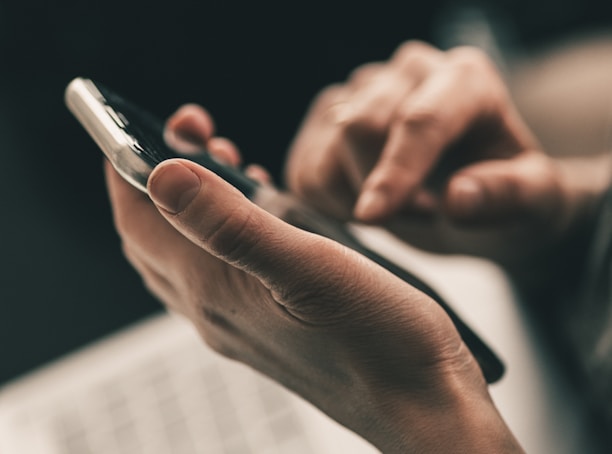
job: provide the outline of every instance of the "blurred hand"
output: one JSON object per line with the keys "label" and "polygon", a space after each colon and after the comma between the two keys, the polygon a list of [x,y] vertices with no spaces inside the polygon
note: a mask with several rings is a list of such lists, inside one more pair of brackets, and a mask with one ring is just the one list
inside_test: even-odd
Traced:
{"label": "blurred hand", "polygon": [[[333,418],[358,433],[386,452],[432,452],[432,446],[447,452],[495,452],[499,446],[518,448],[491,402],[480,369],[458,335],[447,315],[434,301],[360,255],[328,239],[294,228],[256,206],[218,176],[188,160],[170,160],[159,165],[149,178],[149,198],[126,183],[107,164],[107,181],[116,223],[126,256],[140,273],[149,289],[170,308],[191,320],[209,346],[224,355],[250,365],[306,398]],[[167,135],[202,143],[221,159],[236,164],[241,159],[234,145],[225,139],[215,138],[212,120],[202,108],[186,105],[169,120]],[[264,171],[255,168],[251,174],[266,179]]]}
{"label": "blurred hand", "polygon": [[544,154],[512,104],[503,81],[492,64],[482,52],[472,48],[456,48],[445,53],[421,42],[408,42],[399,48],[388,62],[367,64],[355,70],[345,83],[329,87],[316,98],[291,148],[286,168],[287,185],[314,206],[337,217],[384,224],[410,242],[433,251],[478,254],[507,263],[541,251],[570,228],[575,210],[564,175],[555,161]]}

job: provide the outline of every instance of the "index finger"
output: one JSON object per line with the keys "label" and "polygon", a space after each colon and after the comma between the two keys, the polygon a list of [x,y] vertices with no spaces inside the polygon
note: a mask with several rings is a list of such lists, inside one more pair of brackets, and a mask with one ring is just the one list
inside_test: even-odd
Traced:
{"label": "index finger", "polygon": [[389,136],[378,161],[363,185],[360,196],[355,207],[355,215],[358,219],[369,222],[380,221],[407,205],[446,149],[467,131],[477,118],[487,115],[499,115],[500,93],[505,93],[494,71],[491,63],[479,53],[467,50],[453,54],[449,64],[426,80],[400,104],[391,126]]}

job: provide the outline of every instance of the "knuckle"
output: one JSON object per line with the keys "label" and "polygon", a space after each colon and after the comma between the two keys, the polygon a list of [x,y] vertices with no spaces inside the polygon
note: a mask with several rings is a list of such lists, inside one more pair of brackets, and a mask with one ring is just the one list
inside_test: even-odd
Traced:
{"label": "knuckle", "polygon": [[469,74],[491,74],[496,72],[495,67],[493,63],[484,51],[476,47],[470,46],[461,46],[451,49],[448,53],[450,63],[460,71]]}
{"label": "knuckle", "polygon": [[309,109],[306,122],[313,122],[313,119],[316,124],[329,124],[334,125],[338,123],[341,116],[344,117],[346,112],[345,108],[350,95],[347,86],[340,84],[335,84],[326,87],[316,95]]}
{"label": "knuckle", "polygon": [[322,89],[316,96],[314,100],[313,104],[316,108],[325,109],[337,103],[341,99],[344,92],[345,88],[342,84],[332,84]]}
{"label": "knuckle", "polygon": [[372,62],[373,63],[367,63],[359,66],[350,73],[349,78],[350,83],[354,85],[359,86],[369,81],[381,71],[385,66],[384,64]]}
{"label": "knuckle", "polygon": [[458,79],[465,81],[475,88],[474,92],[477,98],[485,103],[483,107],[485,111],[495,111],[501,106],[505,105],[508,99],[508,95],[506,87],[498,70],[494,63],[483,50],[477,48],[472,46],[462,46],[452,49],[449,53],[449,61],[458,76]]}
{"label": "knuckle", "polygon": [[392,88],[385,88],[385,90],[370,90],[366,87],[360,90],[360,93],[348,102],[339,104],[328,112],[333,121],[334,129],[330,140],[339,146],[349,144],[353,138],[361,139],[372,135],[377,136],[386,133],[397,101],[393,98],[394,94]]}
{"label": "knuckle", "polygon": [[[447,133],[446,131],[444,115],[439,107],[428,105],[410,105],[401,108],[397,115],[397,124],[410,135],[415,135],[419,137],[419,140],[424,141],[431,150],[434,150],[443,144]],[[397,155],[396,159],[403,160],[406,156]]]}
{"label": "knuckle", "polygon": [[365,75],[359,83],[353,83],[351,88],[345,86],[340,89],[336,86],[330,87],[321,93],[315,104],[315,112],[318,113],[319,122],[323,123],[329,132],[330,141],[341,142],[345,140],[347,135],[356,130],[369,131],[381,131],[388,127],[389,105],[394,103],[395,93],[393,87],[394,78],[391,70],[382,70],[370,74],[365,81]]}
{"label": "knuckle", "polygon": [[377,137],[386,133],[386,132],[389,127],[389,119],[390,117],[385,110],[368,109],[367,111],[360,111],[354,112],[350,120],[343,125],[343,133],[346,138],[352,138],[361,139],[365,137]]}
{"label": "knuckle", "polygon": [[404,43],[397,48],[392,57],[392,61],[398,64],[402,67],[412,69],[421,68],[435,56],[440,52],[437,49],[424,42],[416,40],[412,40]]}
{"label": "knuckle", "polygon": [[403,43],[398,47],[394,53],[393,58],[401,59],[415,55],[429,54],[433,49],[433,47],[426,43],[422,41],[418,40],[410,40]]}

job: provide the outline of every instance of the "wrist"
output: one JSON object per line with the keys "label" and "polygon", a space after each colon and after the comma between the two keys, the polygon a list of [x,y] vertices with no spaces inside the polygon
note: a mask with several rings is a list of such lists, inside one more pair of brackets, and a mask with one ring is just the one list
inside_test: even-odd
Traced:
{"label": "wrist", "polygon": [[490,397],[486,384],[479,370],[470,366],[460,371],[441,372],[439,377],[432,377],[428,385],[417,393],[411,392],[404,395],[400,392],[387,394],[380,408],[380,421],[375,427],[376,433],[369,437],[370,441],[384,453],[430,452],[479,453],[522,453],[523,450],[505,423]]}

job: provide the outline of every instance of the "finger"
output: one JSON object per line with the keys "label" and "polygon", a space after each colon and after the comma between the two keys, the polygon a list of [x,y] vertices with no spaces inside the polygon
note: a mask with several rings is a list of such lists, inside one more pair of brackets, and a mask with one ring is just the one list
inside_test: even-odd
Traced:
{"label": "finger", "polygon": [[220,137],[213,137],[208,140],[206,147],[210,154],[224,163],[235,167],[240,165],[242,159],[237,147],[233,142],[226,138]]}
{"label": "finger", "polygon": [[[266,249],[272,241],[270,237],[278,237],[282,241],[282,233],[286,228],[283,222],[262,210],[247,199],[238,191],[213,173],[190,161],[176,159],[163,162],[154,170],[149,179],[149,193],[162,214],[173,226],[197,245],[229,263],[242,268],[244,258],[265,269],[274,265],[267,263],[271,251]],[[272,227],[274,232],[268,231],[265,225]]]}
{"label": "finger", "polygon": [[353,92],[348,100],[340,105],[342,121],[329,126],[336,131],[335,141],[331,142],[327,153],[334,153],[342,159],[343,169],[354,191],[359,192],[368,174],[376,163],[385,143],[389,127],[402,99],[408,96],[413,89],[418,85],[419,81],[411,75],[407,76],[399,72],[388,69],[380,72],[371,78],[369,84],[363,84],[357,91]]}
{"label": "finger", "polygon": [[345,120],[345,97],[347,90],[345,86],[336,85],[327,88],[318,95],[308,112],[298,134],[291,145],[284,171],[284,176],[287,186],[296,194],[321,211],[332,216],[349,219],[350,209],[355,199],[355,192],[341,162],[344,156],[349,155],[342,125]]}
{"label": "finger", "polygon": [[209,113],[201,106],[194,104],[185,104],[178,109],[174,114],[169,117],[166,123],[166,130],[174,134],[178,135],[184,140],[198,144],[203,145],[213,136],[215,128],[213,120]]}
{"label": "finger", "polygon": [[394,54],[389,64],[380,67],[376,70],[367,66],[362,69],[358,69],[348,84],[349,92],[343,110],[343,129],[346,133],[346,141],[352,152],[350,158],[345,160],[345,169],[354,187],[359,190],[368,174],[372,169],[382,150],[391,124],[400,104],[420,85],[426,75],[432,72],[443,60],[441,51],[420,42],[409,42],[398,49]]}
{"label": "finger", "polygon": [[260,183],[265,184],[272,184],[272,178],[269,172],[263,167],[259,165],[255,164],[250,164],[252,165],[247,166],[245,170],[245,174],[250,178]]}
{"label": "finger", "polygon": [[[108,164],[107,169],[107,177],[117,228],[123,241],[123,249],[126,256],[142,277],[146,287],[170,308],[197,321],[197,326],[204,338],[211,344],[218,341],[218,337],[205,335],[209,330],[216,329],[214,325],[222,324],[222,330],[233,330],[232,323],[223,314],[236,312],[242,317],[242,312],[235,309],[236,304],[242,303],[241,295],[236,296],[234,286],[244,291],[246,280],[231,280],[232,273],[227,264],[204,251],[187,238],[165,219],[147,197],[127,184]],[[261,287],[247,286],[250,297],[257,301],[257,291]],[[193,304],[193,296],[197,297],[197,304]],[[244,274],[237,274],[243,278]]]}
{"label": "finger", "polygon": [[356,69],[352,74],[344,97],[347,105],[347,120],[353,133],[358,134],[360,130],[383,132],[389,127],[391,117],[395,111],[397,106],[406,95],[412,91],[435,66],[439,65],[442,59],[443,52],[425,43],[418,41],[409,41],[398,48],[394,53],[388,64],[367,64]]}
{"label": "finger", "polygon": [[390,60],[391,65],[399,67],[404,71],[417,71],[421,68],[424,61],[430,62],[435,59],[438,60],[443,58],[445,52],[437,48],[426,42],[417,40],[409,40],[399,46],[393,53]]}
{"label": "finger", "polygon": [[354,211],[356,218],[370,222],[383,220],[410,202],[416,188],[423,182],[446,148],[460,137],[478,117],[489,114],[495,115],[499,100],[497,79],[490,75],[493,70],[485,59],[471,57],[464,57],[465,62],[449,64],[447,70],[438,71],[417,88],[398,108],[386,143],[379,160],[365,182]]}
{"label": "finger", "polygon": [[384,133],[387,129],[399,103],[408,95],[419,82],[419,78],[414,73],[406,74],[388,67],[371,76],[368,83],[360,82],[359,86],[352,90],[344,104],[341,117],[343,121],[338,123],[346,124],[349,133],[355,136],[374,133]]}
{"label": "finger", "polygon": [[450,218],[460,225],[485,226],[503,223],[542,220],[553,222],[562,202],[558,176],[547,157],[534,152],[526,152],[513,159],[483,161],[465,168],[453,175],[448,184],[444,199],[444,207]]}
{"label": "finger", "polygon": [[[373,269],[374,264],[366,264],[337,243],[296,228],[271,215],[248,200],[238,191],[213,173],[189,161],[181,160],[170,160],[159,165],[149,179],[149,191],[160,212],[175,228],[201,248],[229,264],[258,278],[294,316],[303,319],[307,313],[314,318],[309,322],[320,322],[322,318],[329,322],[330,313],[343,312],[338,306],[352,300],[356,310],[362,297],[358,286],[375,285],[371,281],[382,271]],[[353,282],[349,289],[343,282]],[[347,293],[356,292],[353,299]],[[317,298],[305,297],[317,293]],[[310,307],[313,302],[317,302],[315,308]]]}
{"label": "finger", "polygon": [[206,149],[215,157],[225,163],[234,166],[238,166],[241,161],[241,156],[235,144],[228,139],[220,137],[213,137],[214,131],[214,123],[212,118],[208,112],[200,106],[195,104],[187,104],[182,106],[168,119],[164,133],[164,137],[167,144],[177,150],[188,154],[201,152],[202,148]]}

